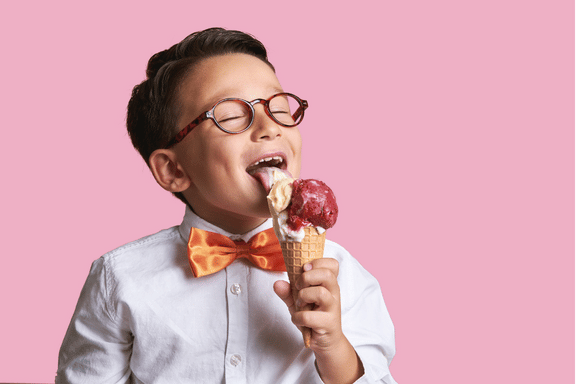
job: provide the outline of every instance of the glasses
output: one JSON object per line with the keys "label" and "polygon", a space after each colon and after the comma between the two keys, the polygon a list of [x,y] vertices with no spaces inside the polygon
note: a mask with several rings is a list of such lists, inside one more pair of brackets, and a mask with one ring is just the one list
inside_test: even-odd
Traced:
{"label": "glasses", "polygon": [[254,106],[258,104],[263,104],[266,114],[274,121],[278,124],[284,127],[293,127],[301,123],[304,116],[304,112],[308,107],[308,102],[290,93],[278,93],[267,99],[256,99],[252,101],[248,101],[237,98],[227,98],[219,101],[209,110],[203,113],[184,128],[169,142],[166,148],[169,148],[182,141],[194,128],[207,119],[213,120],[217,127],[223,131],[230,134],[236,134],[241,133],[249,129],[253,123],[255,114]]}

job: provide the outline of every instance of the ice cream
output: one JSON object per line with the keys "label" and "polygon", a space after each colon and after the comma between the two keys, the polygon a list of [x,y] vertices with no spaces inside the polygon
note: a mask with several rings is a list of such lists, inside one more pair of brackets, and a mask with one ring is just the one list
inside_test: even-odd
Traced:
{"label": "ice cream", "polygon": [[[331,189],[323,182],[312,179],[293,179],[287,172],[271,170],[263,179],[263,184],[267,190],[270,185],[267,198],[275,232],[281,244],[283,255],[292,289],[292,293],[295,301],[297,297],[296,281],[303,272],[302,267],[313,260],[323,256],[325,237],[325,231],[333,226],[337,220],[338,210],[335,197]],[[305,346],[310,347],[311,330],[305,327],[302,331]],[[311,310],[308,306],[298,310]]]}
{"label": "ice cream", "polygon": [[287,226],[293,231],[297,231],[304,227],[313,226],[323,232],[327,229],[333,227],[336,221],[338,213],[338,209],[335,197],[331,189],[324,183],[320,181],[312,179],[305,180],[299,179],[293,182],[292,189],[291,203],[288,212]]}
{"label": "ice cream", "polygon": [[287,170],[283,170],[279,168],[273,167],[260,167],[250,172],[250,174],[258,180],[264,187],[267,192],[271,191],[272,186],[279,181],[287,178],[292,179],[291,174]]}

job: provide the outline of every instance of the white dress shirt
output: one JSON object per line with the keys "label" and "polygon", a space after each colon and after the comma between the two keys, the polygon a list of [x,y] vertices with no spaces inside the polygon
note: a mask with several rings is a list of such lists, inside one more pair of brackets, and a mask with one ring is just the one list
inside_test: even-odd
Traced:
{"label": "white dress shirt", "polygon": [[[191,271],[187,255],[187,243],[191,227],[224,234],[235,240],[249,240],[254,234],[272,227],[271,219],[245,235],[233,235],[203,220],[187,208],[182,224],[130,243],[104,255],[93,263],[60,351],[56,383],[147,383],[322,383],[316,368],[314,353],[304,347],[301,333],[292,322],[288,309],[273,291],[273,282],[282,279],[287,280],[287,273],[260,270],[245,259],[238,259],[222,271],[196,279]],[[354,347],[364,366],[365,374],[357,383],[395,383],[388,368],[395,352],[393,325],[384,303],[378,282],[345,249],[327,239],[324,256],[337,259],[340,264],[338,280],[341,290],[342,320],[343,332]]]}

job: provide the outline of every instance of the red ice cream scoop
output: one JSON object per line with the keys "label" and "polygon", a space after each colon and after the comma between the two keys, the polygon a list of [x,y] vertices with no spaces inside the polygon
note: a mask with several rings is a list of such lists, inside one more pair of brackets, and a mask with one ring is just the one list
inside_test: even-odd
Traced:
{"label": "red ice cream scoop", "polygon": [[338,214],[338,209],[335,196],[331,189],[324,183],[318,180],[310,179],[299,179],[294,181],[290,205],[288,208],[288,217],[287,224],[292,230],[296,231],[305,226],[310,226],[321,227],[325,229],[333,227],[336,222]]}

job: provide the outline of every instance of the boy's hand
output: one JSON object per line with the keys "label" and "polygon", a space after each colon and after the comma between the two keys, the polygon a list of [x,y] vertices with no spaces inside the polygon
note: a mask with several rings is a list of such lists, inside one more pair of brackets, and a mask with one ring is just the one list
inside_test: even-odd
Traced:
{"label": "boy's hand", "polygon": [[[343,336],[341,325],[340,291],[337,279],[339,268],[339,264],[337,260],[329,258],[321,258],[304,265],[304,271],[296,283],[296,288],[299,289],[298,299],[295,303],[290,290],[290,284],[284,281],[275,282],[274,289],[277,294],[287,305],[292,316],[293,323],[300,327],[307,327],[312,329],[311,349],[314,351],[326,349],[338,342]],[[313,306],[313,310],[298,311],[308,303]]]}
{"label": "boy's hand", "polygon": [[[337,260],[330,258],[319,258],[304,266],[304,272],[296,282],[296,286],[299,291],[297,301],[293,299],[289,283],[285,281],[277,281],[274,285],[275,292],[285,303],[288,307],[294,324],[300,327],[312,328],[310,349],[314,351],[321,376],[325,383],[340,382],[353,382],[363,374],[363,367],[352,346],[342,332],[341,317],[340,288],[337,279],[339,271],[339,264]],[[312,304],[312,310],[298,310],[308,304]]]}

